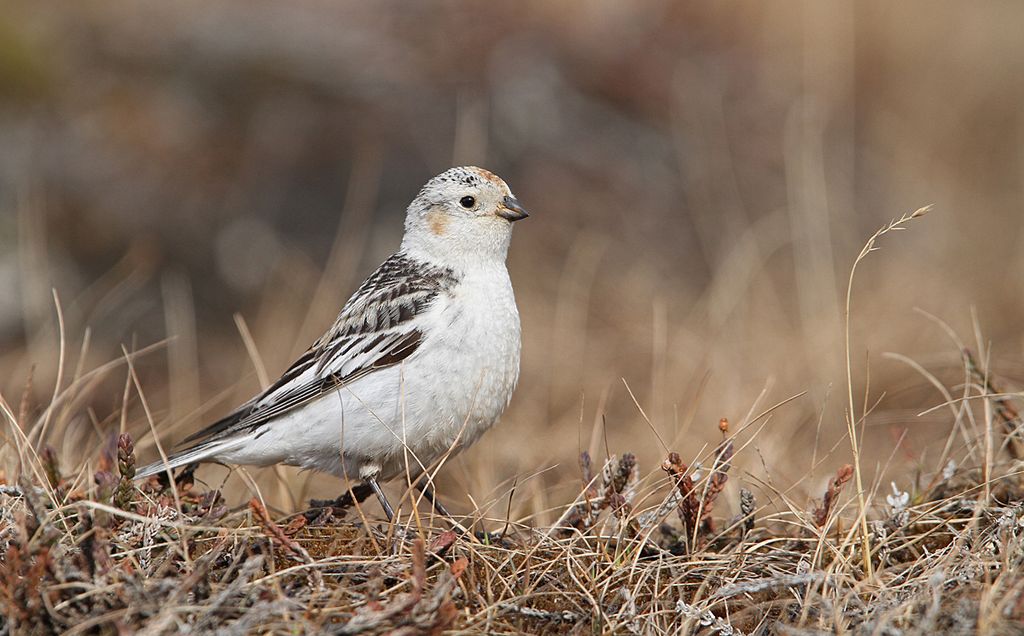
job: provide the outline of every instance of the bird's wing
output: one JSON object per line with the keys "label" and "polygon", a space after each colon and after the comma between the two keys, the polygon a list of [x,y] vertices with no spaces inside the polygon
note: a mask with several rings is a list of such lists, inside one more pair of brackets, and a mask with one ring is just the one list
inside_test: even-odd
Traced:
{"label": "bird's wing", "polygon": [[456,282],[451,270],[425,264],[398,253],[386,260],[363,284],[345,305],[333,326],[318,340],[271,386],[231,414],[183,441],[203,443],[225,438],[239,432],[251,432],[270,420],[376,370],[396,364],[408,358],[420,347],[425,337],[422,322],[423,313]]}

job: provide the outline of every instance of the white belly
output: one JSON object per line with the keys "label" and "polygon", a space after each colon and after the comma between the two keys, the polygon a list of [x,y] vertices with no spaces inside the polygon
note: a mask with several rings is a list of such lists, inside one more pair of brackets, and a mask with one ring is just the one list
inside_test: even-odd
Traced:
{"label": "white belly", "polygon": [[403,363],[373,372],[336,391],[276,419],[243,445],[219,454],[218,459],[229,463],[258,464],[284,463],[319,470],[354,479],[375,475],[384,481],[410,470],[413,476],[445,455],[470,445],[496,422],[509,402],[518,377],[520,349],[519,319],[507,274],[486,286],[471,278],[462,281],[451,298],[440,299],[432,309],[421,347]]}

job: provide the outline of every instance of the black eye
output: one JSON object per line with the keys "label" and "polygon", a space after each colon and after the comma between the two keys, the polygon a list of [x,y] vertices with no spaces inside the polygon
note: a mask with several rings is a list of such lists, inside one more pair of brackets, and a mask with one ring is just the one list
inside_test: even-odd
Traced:
{"label": "black eye", "polygon": [[460,205],[465,208],[471,208],[475,205],[476,201],[475,197],[469,196],[464,196],[459,200]]}

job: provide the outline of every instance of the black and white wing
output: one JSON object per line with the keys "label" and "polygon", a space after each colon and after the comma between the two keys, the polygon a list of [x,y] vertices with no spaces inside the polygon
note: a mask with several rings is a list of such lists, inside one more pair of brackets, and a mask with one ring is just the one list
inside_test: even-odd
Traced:
{"label": "black and white wing", "polygon": [[333,326],[302,355],[273,385],[229,415],[183,441],[208,443],[240,433],[254,432],[268,421],[376,370],[399,363],[413,355],[425,339],[420,318],[436,299],[455,285],[453,273],[448,269],[424,264],[399,253],[390,257],[366,280],[345,305]]}

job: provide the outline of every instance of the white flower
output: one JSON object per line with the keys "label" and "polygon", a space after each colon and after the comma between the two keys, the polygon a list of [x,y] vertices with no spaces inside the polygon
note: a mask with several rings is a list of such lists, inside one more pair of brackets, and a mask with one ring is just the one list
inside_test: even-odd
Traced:
{"label": "white flower", "polygon": [[908,492],[900,491],[897,487],[894,482],[891,482],[891,486],[893,494],[886,496],[886,501],[893,510],[895,512],[899,512],[905,509],[909,503],[910,499],[910,496]]}
{"label": "white flower", "polygon": [[943,479],[947,481],[953,477],[957,468],[957,464],[953,458],[949,459],[942,472]]}
{"label": "white flower", "polygon": [[886,496],[886,500],[890,508],[890,521],[897,528],[906,525],[909,521],[909,511],[907,510],[910,500],[910,496],[908,492],[900,491],[894,482],[891,482],[892,494]]}

